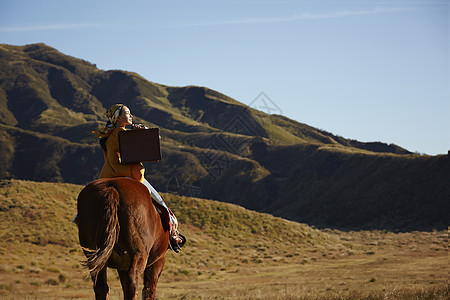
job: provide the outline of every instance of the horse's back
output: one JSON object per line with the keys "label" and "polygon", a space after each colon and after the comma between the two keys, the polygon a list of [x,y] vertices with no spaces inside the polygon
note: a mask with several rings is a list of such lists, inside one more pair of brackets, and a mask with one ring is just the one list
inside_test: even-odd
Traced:
{"label": "horse's back", "polygon": [[105,213],[105,210],[111,202],[118,200],[120,217],[125,217],[121,211],[131,211],[135,214],[151,213],[151,197],[147,188],[141,183],[133,179],[125,177],[117,177],[115,178],[103,178],[94,181],[85,186],[78,196],[77,203],[78,215],[76,220],[78,225],[85,223],[90,223],[94,220],[99,220],[99,217]]}
{"label": "horse's back", "polygon": [[117,177],[115,178],[102,178],[94,181],[85,186],[79,195],[77,200],[79,213],[81,213],[79,208],[87,207],[87,210],[92,210],[103,203],[106,200],[110,193],[115,191],[122,205],[129,205],[141,203],[145,203],[150,201],[150,195],[146,187],[136,180],[126,177]]}
{"label": "horse's back", "polygon": [[139,194],[146,194],[146,189],[144,185],[137,181],[131,178],[125,177],[118,177],[114,178],[104,178],[98,179],[90,183],[83,188],[79,195],[79,202],[81,197],[84,201],[84,198],[89,198],[101,196],[105,189],[112,187],[122,194],[123,193],[129,194],[129,192],[134,193],[135,196]]}
{"label": "horse's back", "polygon": [[[108,211],[110,205],[116,205],[117,209],[116,213],[120,229],[120,232],[117,238],[117,244],[124,250],[132,250],[139,244],[147,251],[152,247],[155,236],[159,232],[164,231],[159,215],[153,205],[149,191],[143,184],[133,179],[124,177],[118,177],[116,178],[109,178],[99,179],[88,184],[80,193],[78,199],[78,210],[77,223],[79,227],[79,236],[81,245],[88,248],[99,247],[97,244],[99,239],[94,232],[99,232],[99,227],[102,227],[102,219],[105,219],[105,215]],[[116,200],[117,204],[113,204]]]}

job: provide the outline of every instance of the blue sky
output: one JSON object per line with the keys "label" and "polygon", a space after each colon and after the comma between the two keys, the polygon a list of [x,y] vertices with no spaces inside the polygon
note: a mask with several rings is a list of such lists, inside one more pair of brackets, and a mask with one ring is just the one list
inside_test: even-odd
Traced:
{"label": "blue sky", "polygon": [[153,82],[174,86],[197,85],[214,89],[247,104],[260,102],[253,100],[263,92],[276,106],[277,112],[303,123],[349,138],[365,142],[378,141],[397,144],[409,150],[432,155],[446,153],[450,148],[449,29],[450,9],[448,0],[340,1],[138,1],[100,1],[68,0],[48,1],[0,0],[0,43],[19,45],[43,42],[66,54],[92,62],[103,70],[118,69],[136,72]]}

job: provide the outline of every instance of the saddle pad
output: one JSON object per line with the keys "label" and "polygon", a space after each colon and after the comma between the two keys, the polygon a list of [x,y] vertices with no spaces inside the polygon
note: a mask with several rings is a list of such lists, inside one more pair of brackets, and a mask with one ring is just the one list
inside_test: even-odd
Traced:
{"label": "saddle pad", "polygon": [[121,163],[126,164],[144,162],[152,162],[161,160],[160,142],[159,133],[159,128],[152,128],[150,129],[127,130],[119,132],[119,147],[121,158]]}

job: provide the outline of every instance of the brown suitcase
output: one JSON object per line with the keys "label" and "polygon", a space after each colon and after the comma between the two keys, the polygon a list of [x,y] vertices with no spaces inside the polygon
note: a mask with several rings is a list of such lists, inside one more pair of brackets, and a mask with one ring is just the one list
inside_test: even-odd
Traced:
{"label": "brown suitcase", "polygon": [[152,162],[161,160],[160,142],[159,133],[159,128],[153,128],[149,129],[128,130],[119,132],[119,146],[121,157],[121,163],[126,164],[144,162]]}

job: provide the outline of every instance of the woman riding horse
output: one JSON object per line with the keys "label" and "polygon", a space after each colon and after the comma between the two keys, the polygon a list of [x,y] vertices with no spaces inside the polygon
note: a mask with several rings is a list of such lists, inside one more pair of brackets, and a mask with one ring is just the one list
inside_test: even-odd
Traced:
{"label": "woman riding horse", "polygon": [[118,133],[125,130],[125,125],[132,125],[134,129],[140,129],[144,126],[137,124],[132,124],[132,116],[128,107],[122,104],[115,104],[108,109],[106,113],[108,120],[104,127],[95,132],[100,139],[100,143],[104,153],[104,164],[99,176],[99,178],[110,178],[123,176],[132,178],[144,184],[148,189],[152,199],[158,203],[162,208],[166,210],[169,216],[170,226],[170,246],[173,251],[178,253],[187,240],[178,231],[178,222],[175,216],[165,203],[163,199],[159,194],[144,177],[145,168],[142,163],[128,164],[122,165],[120,155]]}
{"label": "woman riding horse", "polygon": [[[100,143],[103,149],[105,161],[99,179],[87,185],[80,193],[77,200],[77,215],[74,220],[78,227],[80,244],[87,258],[86,264],[89,269],[94,285],[96,299],[109,299],[109,288],[107,282],[107,267],[117,269],[120,279],[125,299],[137,299],[137,288],[139,277],[144,273],[143,299],[155,299],[157,282],[165,263],[165,256],[169,247],[178,253],[187,240],[177,230],[178,223],[174,215],[167,207],[162,198],[150,184],[144,179],[144,168],[141,163],[125,165],[121,165],[118,138],[118,133],[125,129],[125,125],[132,125],[132,117],[128,108],[123,105],[113,105],[107,112],[108,122],[105,127],[96,132],[100,139]],[[134,125],[135,130],[142,127],[138,125]],[[160,205],[155,206],[151,198]],[[159,214],[167,216],[162,218]]]}

